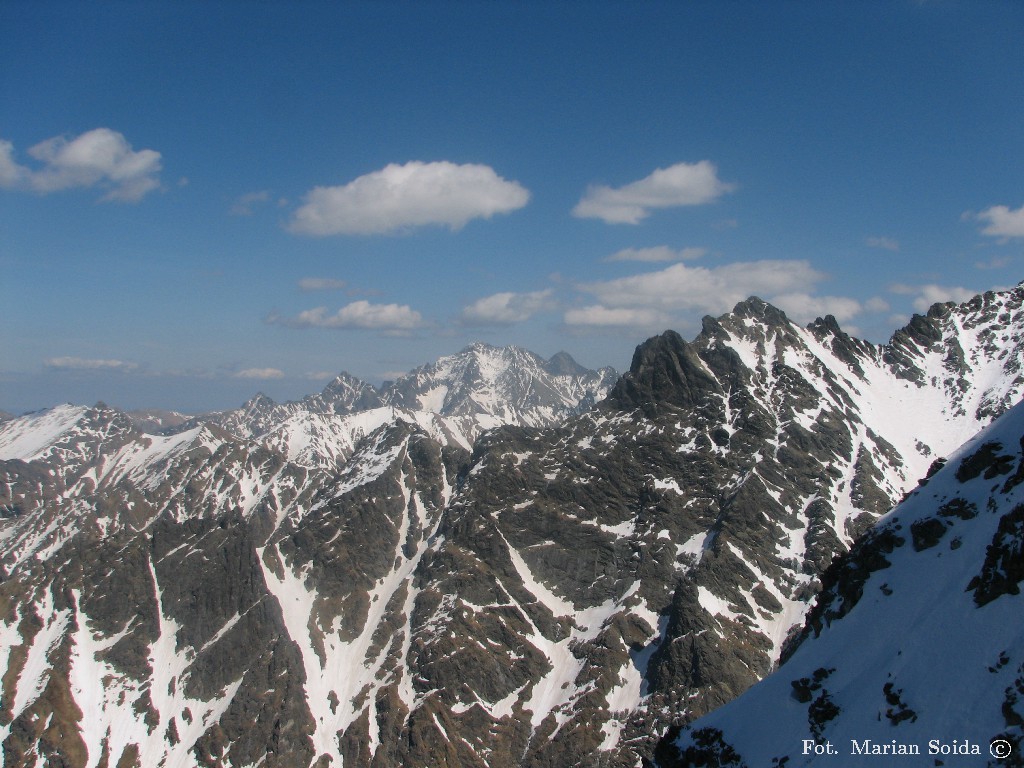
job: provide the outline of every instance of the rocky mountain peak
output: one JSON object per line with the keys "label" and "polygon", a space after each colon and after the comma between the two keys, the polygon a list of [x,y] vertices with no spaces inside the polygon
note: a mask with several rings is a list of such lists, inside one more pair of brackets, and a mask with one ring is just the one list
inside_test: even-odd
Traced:
{"label": "rocky mountain peak", "polygon": [[378,407],[383,404],[380,393],[371,385],[345,372],[340,372],[322,391],[319,395],[306,400],[323,410],[340,414],[349,413]]}
{"label": "rocky mountain peak", "polygon": [[770,325],[783,326],[787,325],[791,322],[782,310],[756,296],[750,296],[745,300],[738,302],[735,306],[731,314],[735,318],[740,320],[747,319]]}
{"label": "rocky mountain peak", "polygon": [[550,374],[556,376],[583,376],[587,374],[589,370],[580,365],[568,352],[560,351],[547,360],[544,364],[544,370]]}
{"label": "rocky mountain peak", "polygon": [[276,404],[274,400],[262,392],[256,392],[242,407],[250,411],[259,411],[274,407]]}
{"label": "rocky mountain peak", "polygon": [[667,331],[640,344],[634,352],[629,372],[620,379],[610,393],[606,402],[609,406],[623,410],[663,403],[683,407],[694,406],[704,401],[709,393],[721,393],[721,387],[697,354],[696,350],[675,331]]}

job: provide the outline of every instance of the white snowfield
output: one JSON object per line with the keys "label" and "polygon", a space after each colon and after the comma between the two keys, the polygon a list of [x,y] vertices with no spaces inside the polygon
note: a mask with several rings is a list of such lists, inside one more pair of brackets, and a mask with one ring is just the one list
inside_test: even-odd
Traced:
{"label": "white snowfield", "polygon": [[[696,733],[715,728],[748,766],[771,765],[773,759],[787,757],[789,768],[841,766],[966,766],[1000,765],[989,752],[991,740],[1002,738],[1019,751],[1022,736],[1020,724],[1010,726],[1003,708],[1009,693],[1024,684],[1024,626],[1021,622],[1021,597],[1006,593],[978,607],[971,582],[980,572],[1003,516],[1024,504],[1024,483],[1003,492],[1003,484],[1023,460],[1020,443],[1024,434],[1024,407],[1021,403],[954,453],[944,468],[879,523],[907,541],[886,557],[891,566],[872,572],[863,585],[863,595],[849,613],[825,626],[819,635],[807,639],[780,669],[737,699],[690,725],[676,742],[682,749],[692,745]],[[943,504],[955,498],[971,503],[979,513],[972,519],[942,518],[952,524],[937,544],[917,551],[911,541],[911,525],[934,515]],[[992,478],[983,473],[962,483],[956,477],[960,462],[988,442],[999,445],[998,453],[1012,457],[1007,470]],[[809,728],[809,703],[796,700],[793,681],[814,679],[816,671],[821,680],[811,697],[826,696],[838,710],[816,735]]]}

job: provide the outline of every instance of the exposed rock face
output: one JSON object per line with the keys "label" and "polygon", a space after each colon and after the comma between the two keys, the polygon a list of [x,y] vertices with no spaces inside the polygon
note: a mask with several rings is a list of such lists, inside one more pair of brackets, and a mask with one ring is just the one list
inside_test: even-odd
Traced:
{"label": "exposed rock face", "polygon": [[661,768],[716,765],[873,766],[890,754],[887,764],[934,765],[1020,766],[1024,739],[1021,694],[1024,689],[1024,634],[1020,622],[1020,585],[1024,578],[1024,485],[1024,404],[1017,406],[951,457],[947,463],[825,571],[822,591],[780,669],[737,700],[665,738],[657,753]]}
{"label": "exposed rock face", "polygon": [[[336,382],[341,410],[374,404],[371,410],[329,411],[327,390],[290,410],[256,397],[245,413],[163,435],[145,434],[114,409],[66,406],[7,422],[0,427],[0,731],[7,764],[223,766],[636,766],[653,756],[658,734],[730,701],[776,666],[790,630],[798,631],[824,569],[940,459],[1020,396],[1024,288],[935,309],[880,347],[850,338],[829,317],[803,329],[757,298],[705,326],[693,343],[669,332],[640,345],[629,372],[597,407],[571,415],[610,382],[568,385],[584,376],[567,355],[547,360],[476,346],[374,394],[343,377]],[[1015,588],[1020,529],[1010,520],[971,593],[993,604]],[[923,553],[942,551],[971,509],[956,506],[900,536]],[[977,483],[1019,483],[1024,472],[1004,443],[965,465]],[[826,735],[840,705],[832,680],[802,673],[815,728]],[[907,722],[914,704],[897,684],[883,696],[894,718]],[[464,421],[516,424],[466,436]],[[873,559],[860,568],[871,579]]]}

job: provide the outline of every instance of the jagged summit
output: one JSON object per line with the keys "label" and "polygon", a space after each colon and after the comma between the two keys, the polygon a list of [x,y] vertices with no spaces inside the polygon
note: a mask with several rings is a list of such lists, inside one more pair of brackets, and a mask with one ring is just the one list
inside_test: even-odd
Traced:
{"label": "jagged summit", "polygon": [[[803,327],[789,320],[782,311],[755,296],[738,303],[733,312],[703,319],[701,332],[689,343],[672,330],[638,345],[629,371],[615,388],[610,404],[626,408],[645,402],[690,403],[711,385],[708,372],[712,367],[720,385],[722,374],[773,378],[773,368],[790,367],[801,358],[818,357],[823,370],[837,362],[839,378],[854,374],[845,386],[877,385],[883,377],[898,387],[898,380],[907,380],[926,390],[938,386],[946,389],[949,397],[970,392],[967,402],[988,419],[1006,410],[1013,401],[1007,394],[1007,384],[1018,388],[1024,381],[1021,347],[1024,343],[1024,283],[1010,290],[983,293],[960,305],[952,302],[934,304],[925,315],[917,314],[883,346],[850,336],[842,329],[834,316],[826,315]],[[953,409],[966,412],[967,403]]]}
{"label": "jagged summit", "polygon": [[592,400],[601,399],[615,380],[615,372],[609,368],[591,371],[580,366],[566,353],[560,353],[547,361],[532,352],[515,346],[497,347],[478,342],[468,346],[459,353],[418,368],[388,386],[382,396],[387,404],[436,412],[445,416],[490,416],[501,422],[537,426],[557,420],[558,415],[572,413],[581,401],[588,397]]}
{"label": "jagged summit", "polygon": [[560,351],[547,360],[544,364],[544,368],[549,374],[557,376],[581,376],[586,374],[588,370],[581,365],[568,353],[564,351]]}
{"label": "jagged summit", "polygon": [[710,393],[721,393],[720,385],[698,356],[694,347],[674,331],[667,331],[660,335],[653,337],[637,347],[631,363],[629,372],[620,379],[609,395],[606,406],[626,410],[636,407],[661,403],[682,407],[692,406],[701,401]]}
{"label": "jagged summit", "polygon": [[771,325],[784,325],[790,322],[784,311],[756,296],[750,296],[745,300],[738,302],[730,314],[735,319],[749,319]]}

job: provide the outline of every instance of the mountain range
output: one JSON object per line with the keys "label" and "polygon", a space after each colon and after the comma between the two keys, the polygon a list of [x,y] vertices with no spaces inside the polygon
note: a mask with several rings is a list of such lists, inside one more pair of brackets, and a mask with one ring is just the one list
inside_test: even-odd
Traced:
{"label": "mountain range", "polygon": [[[467,449],[483,431],[502,425],[544,426],[553,424],[603,399],[619,375],[610,367],[594,371],[582,367],[564,351],[547,360],[519,347],[498,348],[478,342],[455,354],[419,368],[378,388],[342,372],[319,393],[295,402],[279,404],[259,393],[238,409],[181,420],[159,431],[179,431],[201,424],[216,424],[235,436],[267,443],[297,462],[335,469],[346,462],[358,440],[384,424],[400,420],[417,424],[443,444],[455,444]],[[136,416],[136,423],[145,427],[148,413]]]}
{"label": "mountain range", "polygon": [[[7,765],[142,766],[628,766],[689,760],[687,734],[722,733],[721,744],[756,766],[770,753],[749,738],[732,747],[726,722],[683,733],[679,728],[733,700],[791,656],[782,673],[825,641],[833,603],[841,567],[890,526],[872,527],[945,458],[1020,400],[1024,388],[1024,286],[959,304],[938,304],[878,346],[846,335],[831,316],[802,327],[754,296],[704,327],[691,343],[670,330],[639,345],[627,374],[583,370],[564,354],[545,361],[521,350],[476,345],[377,390],[343,374],[318,395],[281,405],[259,396],[237,411],[148,427],[113,408],[64,406],[0,423],[0,733]],[[1015,444],[1001,439],[996,464],[1013,473]],[[812,702],[824,685],[808,673]],[[939,525],[961,525],[935,510]],[[770,754],[797,759],[791,747]]]}

